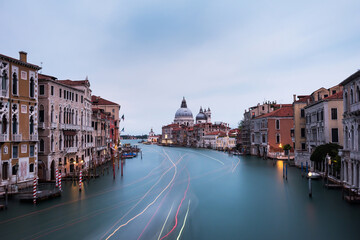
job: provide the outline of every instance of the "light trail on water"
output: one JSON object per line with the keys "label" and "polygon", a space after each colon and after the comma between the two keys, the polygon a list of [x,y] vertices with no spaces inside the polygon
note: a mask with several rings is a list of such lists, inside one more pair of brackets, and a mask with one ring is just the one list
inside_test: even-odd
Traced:
{"label": "light trail on water", "polygon": [[178,240],[180,239],[182,232],[185,226],[188,215],[190,205],[191,201],[189,198],[189,201],[187,211],[185,215],[183,224],[181,228],[178,236],[177,239]]}
{"label": "light trail on water", "polygon": [[[165,155],[167,156],[169,160],[172,164],[175,170],[172,178],[168,185],[164,188],[156,198],[149,204],[139,213],[130,219],[125,223],[121,225],[112,232],[106,239],[107,240],[112,237],[115,233],[123,227],[125,226],[144,213],[148,208],[154,204],[157,200],[170,186],[174,180],[177,173],[177,168],[176,164],[172,161],[169,155],[163,150]],[[169,168],[172,169],[172,168],[173,167]]]}

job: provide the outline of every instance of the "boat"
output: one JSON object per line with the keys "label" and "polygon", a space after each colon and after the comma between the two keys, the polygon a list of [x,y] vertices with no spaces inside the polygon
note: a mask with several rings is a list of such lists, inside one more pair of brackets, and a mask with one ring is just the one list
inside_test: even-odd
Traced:
{"label": "boat", "polygon": [[313,179],[317,179],[321,178],[321,175],[319,173],[313,172],[309,172],[307,176],[308,178]]}

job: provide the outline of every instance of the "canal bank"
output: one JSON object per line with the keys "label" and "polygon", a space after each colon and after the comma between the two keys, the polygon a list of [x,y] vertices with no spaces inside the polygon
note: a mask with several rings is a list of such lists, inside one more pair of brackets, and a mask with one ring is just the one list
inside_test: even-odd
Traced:
{"label": "canal bank", "polygon": [[308,198],[307,178],[302,178],[299,170],[295,168],[288,168],[288,181],[283,179],[282,162],[273,163],[256,157],[246,156],[232,157],[222,152],[202,149],[176,148],[166,148],[153,145],[142,146],[143,160],[139,157],[127,160],[124,166],[124,177],[120,178],[120,172],[116,168],[116,177],[114,181],[111,172],[99,178],[84,182],[83,191],[79,192],[77,182],[64,182],[62,196],[42,203],[36,206],[13,201],[9,202],[9,210],[0,212],[0,227],[1,239],[60,239],[64,238],[75,239],[160,239],[175,239],[179,236],[183,239],[304,239],[357,239],[356,225],[360,220],[360,206],[347,204],[341,197],[341,191],[324,189],[322,181],[313,181],[313,198]]}

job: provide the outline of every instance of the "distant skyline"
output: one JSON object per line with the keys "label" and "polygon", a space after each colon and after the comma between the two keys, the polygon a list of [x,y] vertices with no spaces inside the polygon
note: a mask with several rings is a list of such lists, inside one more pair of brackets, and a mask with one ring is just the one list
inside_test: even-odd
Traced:
{"label": "distant skyline", "polygon": [[95,1],[89,0],[69,1],[32,0],[6,1],[0,0],[0,13],[2,17],[2,33],[0,37],[0,53],[16,58],[21,50],[28,52],[28,62],[43,66],[42,73],[65,79],[79,80],[88,77],[93,94],[121,104],[120,116],[125,114],[125,121],[121,122],[120,129],[125,128],[124,134],[147,134],[152,127],[159,134],[162,126],[172,122],[184,95],[195,118],[201,106],[212,109],[212,120],[228,122],[234,128],[241,119],[246,108],[268,100],[280,103],[292,103],[293,94],[301,95],[308,94],[321,87],[327,88],[336,85],[360,68],[360,1],[239,1],[183,0],[165,1],[161,0],[133,1],[115,0]]}

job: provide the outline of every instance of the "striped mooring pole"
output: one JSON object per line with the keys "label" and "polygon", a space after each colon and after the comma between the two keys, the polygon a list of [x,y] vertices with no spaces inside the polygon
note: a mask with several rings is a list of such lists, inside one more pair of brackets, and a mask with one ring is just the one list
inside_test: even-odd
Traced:
{"label": "striped mooring pole", "polygon": [[61,178],[61,173],[58,173],[59,189],[61,191],[62,191]]}
{"label": "striped mooring pole", "polygon": [[82,170],[80,170],[79,177],[79,191],[83,190],[82,189]]}
{"label": "striped mooring pole", "polygon": [[57,168],[56,167],[55,178],[55,186],[57,189],[58,185],[58,173],[59,173]]}
{"label": "striped mooring pole", "polygon": [[36,204],[37,194],[37,177],[34,177],[33,186],[33,203]]}

